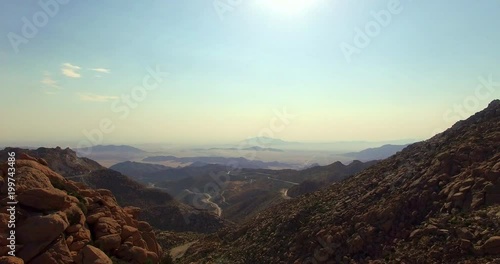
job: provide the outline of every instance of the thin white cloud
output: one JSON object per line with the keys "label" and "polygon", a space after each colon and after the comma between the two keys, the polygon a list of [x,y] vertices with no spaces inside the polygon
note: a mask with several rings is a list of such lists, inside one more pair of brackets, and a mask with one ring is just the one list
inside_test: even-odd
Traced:
{"label": "thin white cloud", "polygon": [[90,70],[102,73],[110,73],[110,69],[102,68],[90,68],[92,69],[88,69]]}
{"label": "thin white cloud", "polygon": [[75,70],[77,70],[81,69],[81,67],[74,65],[73,65],[69,63],[64,63],[63,66],[64,67]]}
{"label": "thin white cloud", "polygon": [[40,82],[42,86],[44,94],[54,94],[61,88],[56,80],[52,79],[52,78],[49,72],[44,72],[44,75],[41,81]]}
{"label": "thin white cloud", "polygon": [[71,78],[79,78],[82,76],[77,71],[81,69],[81,67],[68,63],[64,63],[62,66],[61,70],[63,74],[64,75]]}
{"label": "thin white cloud", "polygon": [[48,95],[52,95],[57,93],[56,92],[48,90],[43,90],[43,93]]}
{"label": "thin white cloud", "polygon": [[101,95],[89,93],[78,93],[79,98],[83,101],[96,102],[107,102],[111,100],[119,99],[119,97],[115,96],[111,96]]}
{"label": "thin white cloud", "polygon": [[58,86],[58,82],[54,80],[49,76],[44,76],[44,77],[40,82],[45,86],[55,88],[61,88]]}

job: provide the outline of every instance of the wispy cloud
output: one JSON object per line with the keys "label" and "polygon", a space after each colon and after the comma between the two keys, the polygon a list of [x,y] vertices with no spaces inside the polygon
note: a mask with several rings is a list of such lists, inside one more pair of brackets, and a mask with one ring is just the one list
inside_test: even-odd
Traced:
{"label": "wispy cloud", "polygon": [[106,102],[117,99],[120,97],[114,96],[101,95],[89,93],[78,93],[79,98],[83,101],[98,102]]}
{"label": "wispy cloud", "polygon": [[43,79],[40,82],[45,86],[51,87],[54,88],[61,88],[58,86],[58,82],[52,79],[53,78],[49,75],[44,75]]}
{"label": "wispy cloud", "polygon": [[81,69],[81,67],[68,63],[64,63],[62,66],[61,70],[63,74],[64,75],[71,78],[79,78],[82,76],[77,71]]}
{"label": "wispy cloud", "polygon": [[88,69],[90,70],[102,73],[110,73],[110,69],[102,68],[90,68],[92,69]]}
{"label": "wispy cloud", "polygon": [[44,75],[41,81],[39,82],[42,84],[43,92],[46,94],[54,94],[61,88],[56,80],[54,80],[51,76],[49,72],[44,72]]}
{"label": "wispy cloud", "polygon": [[48,95],[52,95],[56,94],[56,92],[47,90],[43,90],[43,93]]}

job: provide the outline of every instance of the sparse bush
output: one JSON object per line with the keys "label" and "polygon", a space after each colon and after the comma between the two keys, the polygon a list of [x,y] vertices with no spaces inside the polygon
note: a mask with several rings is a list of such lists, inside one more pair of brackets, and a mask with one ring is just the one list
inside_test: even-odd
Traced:
{"label": "sparse bush", "polygon": [[174,262],[171,256],[169,255],[171,254],[164,254],[164,255],[160,261],[160,264],[173,264]]}
{"label": "sparse bush", "polygon": [[80,202],[79,201],[78,206],[82,211],[84,215],[87,215],[88,211],[87,207],[84,203]]}
{"label": "sparse bush", "polygon": [[79,223],[80,219],[80,215],[77,213],[71,213],[73,214],[68,214],[67,217],[68,220],[70,225],[74,225]]}
{"label": "sparse bush", "polygon": [[54,188],[61,190],[66,191],[66,188],[63,182],[57,179],[52,181],[51,180],[51,184],[52,184]]}

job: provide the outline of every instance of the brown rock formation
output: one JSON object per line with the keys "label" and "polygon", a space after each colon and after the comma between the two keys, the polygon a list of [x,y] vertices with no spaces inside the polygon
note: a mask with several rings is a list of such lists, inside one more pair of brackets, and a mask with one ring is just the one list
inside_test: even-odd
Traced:
{"label": "brown rock formation", "polygon": [[[46,166],[47,162],[19,153],[16,168],[17,199],[16,226],[17,258],[12,258],[1,257],[0,263],[41,263],[45,264],[56,263],[112,263],[110,256],[132,263],[158,263],[163,254],[150,225],[146,222],[138,221],[136,209],[133,214],[119,206],[114,197],[108,190],[92,190],[84,185],[73,182],[66,179]],[[6,225],[9,215],[0,212],[0,234],[5,238],[8,230]],[[2,172],[2,179],[0,189],[2,197],[6,196],[5,172]],[[3,198],[0,202],[1,206],[5,209],[7,198]],[[126,241],[132,236],[136,239],[131,242]]]}

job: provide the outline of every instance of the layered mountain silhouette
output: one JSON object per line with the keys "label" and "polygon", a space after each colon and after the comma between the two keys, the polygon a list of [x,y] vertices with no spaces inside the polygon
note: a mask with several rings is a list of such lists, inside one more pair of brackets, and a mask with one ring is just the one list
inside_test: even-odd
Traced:
{"label": "layered mountain silhouette", "polygon": [[328,186],[333,183],[336,183],[365,169],[377,163],[376,161],[372,161],[364,163],[360,161],[356,160],[346,166],[340,162],[336,162],[326,166],[315,166],[311,168],[300,171],[300,175],[303,175],[304,179],[299,185],[291,187],[287,192],[288,196],[293,197],[313,192]]}
{"label": "layered mountain silhouette", "polygon": [[131,153],[140,154],[145,153],[145,151],[131,146],[125,145],[95,145],[97,146],[92,146],[90,150],[85,148],[81,149],[76,149],[74,150],[78,153],[84,153],[88,152],[95,153],[105,153],[114,152],[127,153]]}
{"label": "layered mountain silhouette", "polygon": [[239,148],[235,147],[215,147],[206,149],[200,148],[196,148],[192,150],[224,150],[237,151],[241,150],[245,151],[262,151],[279,152],[283,152],[283,150],[275,148],[271,148],[256,146],[245,147],[247,146]]}
{"label": "layered mountain silhouette", "polygon": [[125,145],[96,145],[91,147],[85,148],[78,148],[74,149],[79,157],[85,157],[97,161],[101,164],[108,167],[118,162],[121,162],[129,160],[134,160],[142,158],[148,155],[148,152],[131,146]]}
{"label": "layered mountain silhouette", "polygon": [[[247,168],[237,169],[216,164],[199,167],[189,167],[159,171],[142,178],[151,180],[156,179],[153,185],[166,191],[185,203],[195,207],[206,208],[221,215],[225,219],[237,222],[241,222],[253,216],[257,213],[273,205],[278,204],[288,199],[326,187],[332,183],[340,181],[375,163],[371,162],[364,163],[359,161],[355,161],[348,165],[344,165],[339,162],[326,166],[316,166],[303,170],[294,170],[290,169],[282,170],[256,169]],[[157,175],[154,179],[151,175]]]}
{"label": "layered mountain silhouette", "polygon": [[495,100],[487,108],[464,121],[460,121],[448,130],[428,140],[410,145],[399,153],[368,168],[359,173],[325,189],[293,199],[266,210],[236,229],[227,229],[191,245],[184,257],[180,259],[181,263],[489,263],[500,255],[500,100]]}
{"label": "layered mountain silhouette", "polygon": [[393,155],[407,147],[409,145],[394,145],[389,144],[376,148],[370,148],[357,152],[352,152],[344,154],[342,155],[346,156],[351,157],[358,160],[365,161],[378,160],[387,158]]}
{"label": "layered mountain silhouette", "polygon": [[202,175],[206,175],[217,172],[230,170],[230,168],[224,165],[212,164],[199,164],[199,166],[190,166],[178,168],[171,168],[161,165],[147,163],[135,162],[126,161],[128,162],[119,163],[112,166],[110,168],[130,177],[140,182],[147,184],[152,183],[156,183],[164,181],[173,181]]}
{"label": "layered mountain silhouette", "polygon": [[110,167],[110,169],[117,171],[123,174],[131,177],[136,180],[141,181],[145,179],[146,182],[155,182],[154,178],[151,180],[148,179],[148,175],[157,172],[170,169],[169,167],[158,164],[145,163],[129,161],[118,163]]}
{"label": "layered mountain silhouette", "polygon": [[279,167],[286,168],[293,167],[293,164],[290,164],[276,161],[268,162],[257,160],[251,160],[241,157],[236,158],[230,157],[186,157],[164,156],[151,156],[143,159],[143,161],[148,162],[164,162],[168,161],[184,163],[193,163],[197,162],[207,164],[211,164],[230,165],[235,167],[246,168],[274,168]]}

